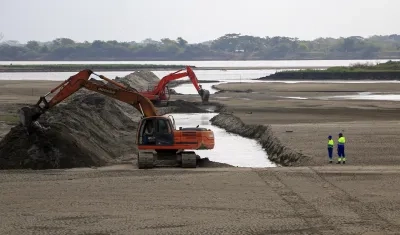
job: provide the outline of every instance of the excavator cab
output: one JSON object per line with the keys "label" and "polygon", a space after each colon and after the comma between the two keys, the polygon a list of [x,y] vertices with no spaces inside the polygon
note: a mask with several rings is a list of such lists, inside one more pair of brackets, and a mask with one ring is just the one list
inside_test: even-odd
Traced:
{"label": "excavator cab", "polygon": [[138,145],[154,145],[169,146],[174,145],[174,137],[173,133],[174,127],[173,122],[172,124],[171,119],[163,117],[150,117],[142,119],[139,125],[138,132]]}

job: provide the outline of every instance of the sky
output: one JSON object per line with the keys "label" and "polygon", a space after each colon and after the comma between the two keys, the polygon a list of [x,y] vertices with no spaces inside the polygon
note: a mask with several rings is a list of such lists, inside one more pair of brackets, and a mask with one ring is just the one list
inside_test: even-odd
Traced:
{"label": "sky", "polygon": [[69,38],[80,42],[97,40],[140,41],[149,38],[156,40],[167,38],[175,39],[180,36],[190,43],[196,43],[215,39],[228,33],[265,37],[282,36],[295,37],[305,40],[310,40],[320,37],[338,37],[400,34],[400,29],[397,16],[400,8],[400,0],[265,0],[113,0],[0,0],[0,32],[4,35],[3,40],[16,40],[25,44],[28,40],[47,41],[62,37]]}

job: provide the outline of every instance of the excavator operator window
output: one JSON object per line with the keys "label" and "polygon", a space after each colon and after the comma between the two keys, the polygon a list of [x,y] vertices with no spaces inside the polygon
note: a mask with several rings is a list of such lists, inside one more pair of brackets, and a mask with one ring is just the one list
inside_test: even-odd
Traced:
{"label": "excavator operator window", "polygon": [[155,135],[154,120],[150,119],[145,121],[144,127],[142,131],[143,143],[146,144],[151,145],[155,144]]}
{"label": "excavator operator window", "polygon": [[153,121],[151,120],[147,120],[145,126],[145,134],[148,135],[153,135],[154,133],[154,129],[155,129],[153,125]]}
{"label": "excavator operator window", "polygon": [[165,134],[171,134],[171,129],[169,125],[168,124],[167,120],[163,119],[159,119],[157,120],[158,122],[158,133]]}
{"label": "excavator operator window", "polygon": [[156,141],[156,145],[172,145],[174,144],[174,140],[172,128],[168,119],[160,118],[158,118],[157,121],[157,126]]}

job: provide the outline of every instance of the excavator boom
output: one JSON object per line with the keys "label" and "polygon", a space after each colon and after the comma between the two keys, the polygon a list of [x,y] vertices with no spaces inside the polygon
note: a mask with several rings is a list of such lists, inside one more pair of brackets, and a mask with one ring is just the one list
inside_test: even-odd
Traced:
{"label": "excavator boom", "polygon": [[[40,98],[36,105],[32,108],[24,108],[19,111],[20,121],[25,126],[30,126],[32,122],[38,119],[40,115],[61,102],[82,88],[97,92],[129,104],[136,108],[145,117],[157,116],[156,110],[149,99],[139,93],[137,93],[127,90],[124,86],[109,79],[101,75],[97,76],[116,85],[123,89],[113,88],[106,85],[101,85],[95,82],[89,81],[89,77],[94,73],[90,70],[82,70],[65,81],[45,95]],[[45,97],[51,94],[59,89],[61,90],[48,102]],[[45,106],[40,106],[43,102]]]}
{"label": "excavator boom", "polygon": [[[186,149],[198,150],[203,149],[214,149],[214,135],[212,130],[201,128],[186,128],[178,130],[175,129],[175,124],[171,119],[162,116],[158,116],[152,101],[142,94],[127,88],[123,85],[115,82],[101,75],[97,75],[93,71],[86,69],[70,77],[58,86],[44,96],[40,97],[39,101],[32,107],[24,107],[19,110],[20,122],[29,131],[34,123],[36,123],[40,116],[48,110],[61,102],[82,88],[84,88],[104,95],[129,104],[138,110],[143,116],[139,124],[136,136],[139,150],[137,161],[139,168],[152,168],[157,157],[173,157],[183,167],[196,167],[197,155],[192,151],[183,151]],[[117,89],[104,84],[100,84],[94,81],[90,81],[89,77],[93,74],[117,86]],[[45,100],[47,96],[57,91],[60,91],[49,101]],[[152,151],[156,150],[156,156]]]}

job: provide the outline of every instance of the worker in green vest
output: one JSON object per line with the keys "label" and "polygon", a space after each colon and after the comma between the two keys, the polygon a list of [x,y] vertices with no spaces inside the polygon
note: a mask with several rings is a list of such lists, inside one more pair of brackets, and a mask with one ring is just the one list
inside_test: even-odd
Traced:
{"label": "worker in green vest", "polygon": [[328,151],[329,163],[332,163],[333,153],[334,142],[331,135],[329,135],[328,138],[328,146],[327,144]]}
{"label": "worker in green vest", "polygon": [[340,164],[342,161],[344,165],[346,160],[345,155],[345,138],[342,133],[339,133],[338,143],[337,147],[338,155],[338,160],[337,164]]}

